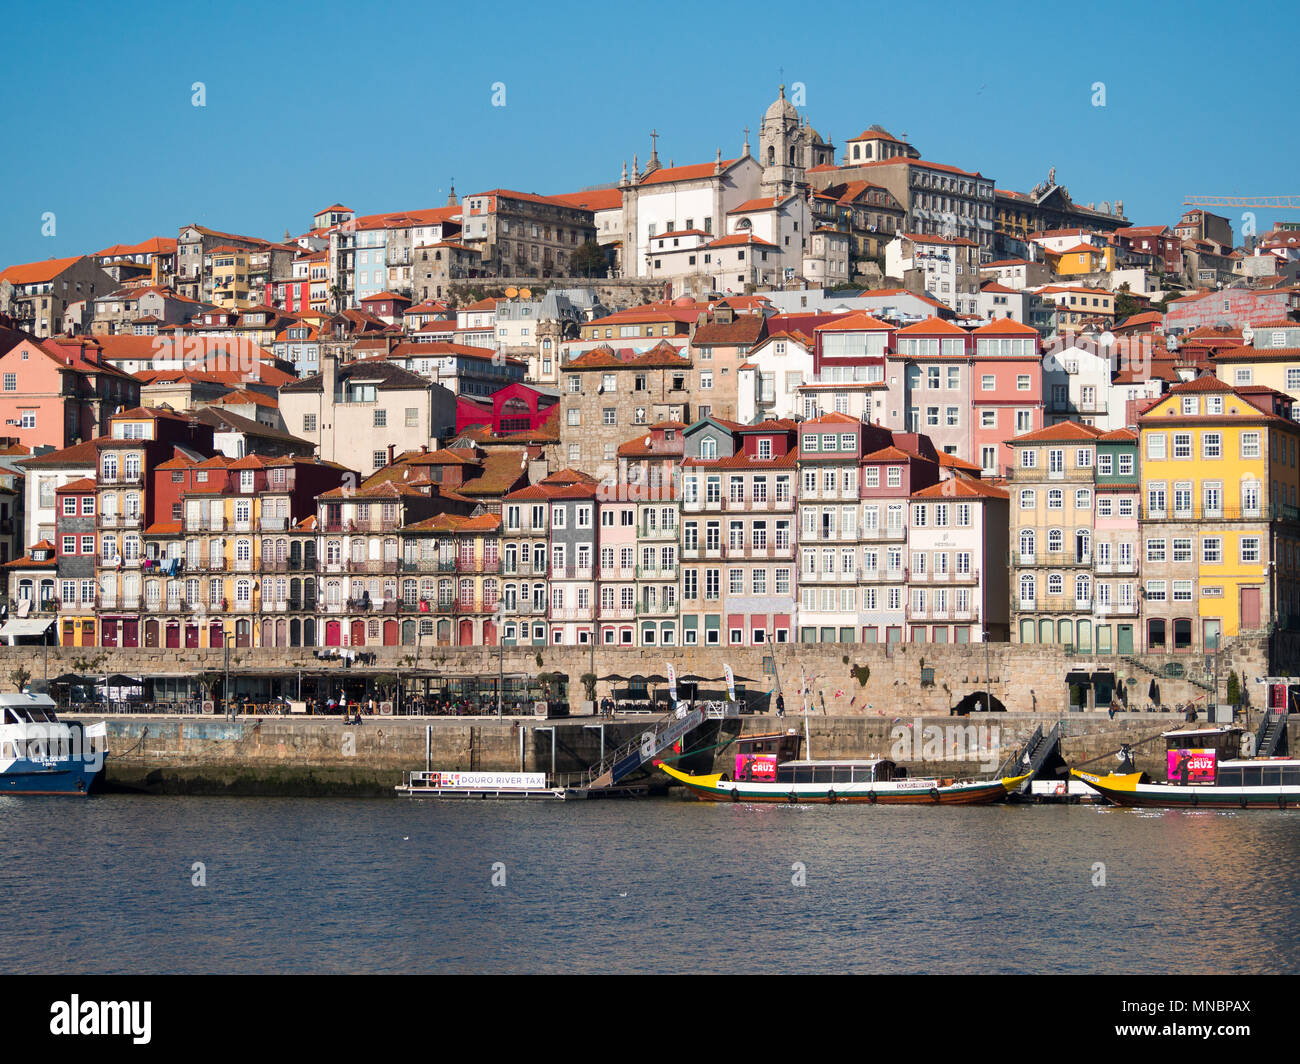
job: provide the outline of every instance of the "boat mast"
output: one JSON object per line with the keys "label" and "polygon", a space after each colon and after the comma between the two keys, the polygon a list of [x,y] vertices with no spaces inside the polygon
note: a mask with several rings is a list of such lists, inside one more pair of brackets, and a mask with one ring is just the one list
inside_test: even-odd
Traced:
{"label": "boat mast", "polygon": [[811,746],[808,711],[807,685],[804,667],[801,664],[801,687],[803,702],[804,730],[805,730],[805,758],[811,761]]}

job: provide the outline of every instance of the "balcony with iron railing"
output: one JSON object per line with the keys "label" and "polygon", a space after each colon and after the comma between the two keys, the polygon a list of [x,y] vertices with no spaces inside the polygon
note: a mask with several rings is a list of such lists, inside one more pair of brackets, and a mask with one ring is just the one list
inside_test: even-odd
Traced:
{"label": "balcony with iron railing", "polygon": [[947,606],[940,608],[930,606],[923,610],[917,610],[909,603],[904,607],[905,619],[916,622],[978,623],[980,619],[980,611],[976,605],[963,610],[958,609],[954,606]]}
{"label": "balcony with iron railing", "polygon": [[[862,569],[858,570],[858,578],[861,583],[899,583],[908,581],[909,577],[908,566],[899,568],[892,568],[886,567],[882,568]],[[801,575],[801,580],[806,578]]]}
{"label": "balcony with iron railing", "polygon": [[1166,521],[1190,522],[1213,521],[1231,522],[1238,521],[1300,521],[1300,508],[1282,504],[1273,505],[1264,504],[1254,507],[1230,507],[1208,508],[1198,505],[1153,508],[1144,503],[1140,508],[1140,519],[1145,522]]}
{"label": "balcony with iron railing", "polygon": [[397,559],[377,559],[349,560],[346,564],[346,571],[350,573],[381,574],[396,574],[401,567]]}
{"label": "balcony with iron railing", "polygon": [[1067,550],[1057,551],[1036,551],[1031,553],[1014,550],[1009,554],[1009,564],[1017,567],[1044,566],[1056,568],[1092,566],[1093,556],[1090,551]]}
{"label": "balcony with iron railing", "polygon": [[663,581],[676,580],[680,574],[680,569],[676,566],[667,567],[657,566],[646,566],[638,565],[635,570],[636,579],[644,581]]}
{"label": "balcony with iron railing", "polygon": [[266,532],[268,531],[273,532],[286,531],[288,526],[288,519],[285,517],[274,517],[262,516],[259,520],[259,526],[260,530]]}
{"label": "balcony with iron railing", "polygon": [[1138,569],[1135,557],[1122,561],[1104,561],[1098,560],[1094,566],[1094,572],[1100,575],[1108,575],[1112,574],[1123,575],[1135,575]]}
{"label": "balcony with iron railing", "polygon": [[635,612],[638,617],[665,617],[678,615],[679,607],[677,603],[658,602],[650,603],[643,601],[638,601]]}
{"label": "balcony with iron railing", "polygon": [[[873,542],[881,541],[888,542],[906,540],[908,530],[904,527],[877,527],[873,528],[863,528],[857,537],[862,541]],[[801,540],[806,540],[807,536],[801,536]]]}
{"label": "balcony with iron railing", "polygon": [[1074,482],[1078,483],[1091,482],[1095,479],[1095,471],[1093,467],[1053,470],[1037,467],[1033,468],[1015,467],[1006,472],[1008,482],[1041,484],[1045,482]]}
{"label": "balcony with iron railing", "polygon": [[675,526],[671,527],[658,526],[651,528],[643,523],[637,526],[637,540],[642,541],[677,541],[679,529]]}
{"label": "balcony with iron railing", "polygon": [[184,529],[187,533],[220,532],[227,530],[227,521],[223,518],[190,518],[186,518]]}
{"label": "balcony with iron railing", "polygon": [[912,584],[949,585],[977,585],[979,581],[979,569],[960,572],[950,570],[945,572],[927,571],[923,572],[913,571],[910,578]]}
{"label": "balcony with iron railing", "polygon": [[1093,605],[1093,597],[1080,598],[1075,595],[1046,595],[1028,599],[1013,593],[1012,603],[1020,612],[1031,611],[1043,613],[1092,613]]}
{"label": "balcony with iron railing", "polygon": [[585,580],[589,581],[593,579],[594,570],[590,565],[585,567],[573,566],[553,566],[550,570],[550,579],[555,580],[559,579],[568,580]]}

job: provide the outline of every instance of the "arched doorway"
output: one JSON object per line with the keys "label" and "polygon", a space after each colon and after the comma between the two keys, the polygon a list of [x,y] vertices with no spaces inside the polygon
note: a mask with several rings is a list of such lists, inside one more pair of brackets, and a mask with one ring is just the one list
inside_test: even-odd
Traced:
{"label": "arched doorway", "polygon": [[984,691],[977,691],[966,694],[951,710],[952,715],[966,715],[972,712],[1005,712],[1006,708],[1000,699]]}
{"label": "arched doorway", "polygon": [[337,620],[328,620],[325,626],[325,645],[331,647],[337,647],[342,645],[342,630],[341,623]]}
{"label": "arched doorway", "polygon": [[495,646],[497,642],[497,633],[495,621],[491,619],[486,619],[483,625],[483,645],[488,646]]}
{"label": "arched doorway", "polygon": [[355,646],[365,646],[365,621],[356,619],[351,622],[350,637],[350,645]]}
{"label": "arched doorway", "polygon": [[298,647],[302,645],[302,641],[301,623],[299,619],[295,618],[290,620],[289,625],[289,646],[294,647]]}
{"label": "arched doorway", "polygon": [[474,645],[474,640],[473,621],[467,618],[463,618],[459,623],[459,632],[457,646],[470,646]]}
{"label": "arched doorway", "polygon": [[159,638],[158,623],[156,620],[149,619],[144,622],[145,648],[157,648]]}
{"label": "arched doorway", "polygon": [[399,638],[399,630],[398,622],[392,619],[384,620],[383,629],[383,645],[388,646],[394,646],[398,644]]}
{"label": "arched doorway", "polygon": [[169,621],[165,623],[165,646],[168,648],[179,648],[181,644],[181,633],[179,621]]}
{"label": "arched doorway", "polygon": [[402,645],[410,646],[416,644],[416,622],[413,620],[406,620],[402,622],[401,631],[401,641]]}
{"label": "arched doorway", "polygon": [[317,641],[316,628],[316,622],[314,618],[308,618],[303,621],[303,630],[302,640],[304,646],[315,646]]}

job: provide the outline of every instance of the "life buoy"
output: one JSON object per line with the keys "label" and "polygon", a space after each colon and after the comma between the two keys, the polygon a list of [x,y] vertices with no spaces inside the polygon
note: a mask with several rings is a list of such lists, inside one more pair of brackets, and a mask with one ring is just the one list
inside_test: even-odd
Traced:
{"label": "life buoy", "polygon": [[787,797],[788,804],[797,804],[797,798],[795,792],[791,791]]}
{"label": "life buoy", "polygon": [[827,799],[828,803],[834,803],[837,799],[836,793],[833,789],[829,789],[827,793]]}
{"label": "life buoy", "polygon": [[733,787],[730,789],[731,799],[734,802],[739,802],[739,794],[738,787]]}
{"label": "life buoy", "polygon": [[931,786],[929,793],[931,798],[936,802],[940,801],[940,796],[938,788]]}

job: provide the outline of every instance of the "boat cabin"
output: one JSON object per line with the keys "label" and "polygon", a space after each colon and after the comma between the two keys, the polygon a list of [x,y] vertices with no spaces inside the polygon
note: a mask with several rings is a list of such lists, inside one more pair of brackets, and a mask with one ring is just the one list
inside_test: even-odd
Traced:
{"label": "boat cabin", "polygon": [[777,769],[776,783],[874,783],[907,778],[907,771],[888,758],[868,760],[819,761],[793,761],[779,765]]}
{"label": "boat cabin", "polygon": [[1221,727],[1165,732],[1162,737],[1166,740],[1167,758],[1167,781],[1192,785],[1213,785],[1216,781],[1218,765],[1240,757],[1243,729],[1236,726]]}
{"label": "boat cabin", "polygon": [[1219,764],[1216,783],[1220,786],[1300,786],[1300,759],[1278,759],[1269,761],[1230,761]]}
{"label": "boat cabin", "polygon": [[766,733],[738,737],[735,741],[734,779],[738,781],[762,781],[771,782],[777,779],[778,766],[799,758],[803,739],[797,732],[790,731],[783,733]]}

